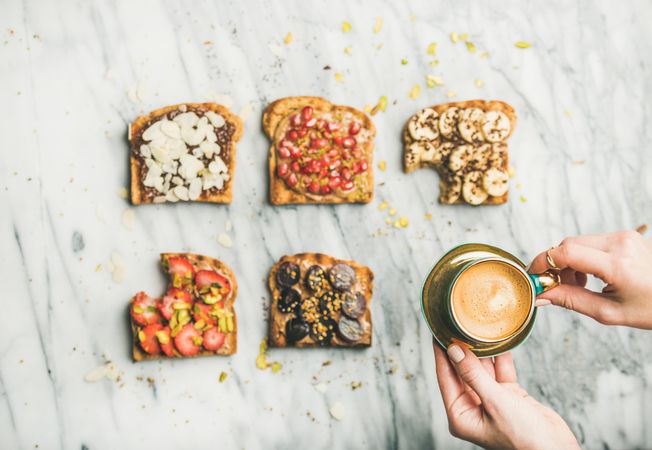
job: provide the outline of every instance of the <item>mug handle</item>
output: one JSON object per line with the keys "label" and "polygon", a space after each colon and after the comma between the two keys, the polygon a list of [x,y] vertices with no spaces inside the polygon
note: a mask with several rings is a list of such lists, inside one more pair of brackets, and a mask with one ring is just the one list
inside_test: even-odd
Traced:
{"label": "mug handle", "polygon": [[535,288],[535,295],[538,295],[555,287],[561,283],[559,271],[549,269],[544,272],[540,274],[528,274],[532,281]]}

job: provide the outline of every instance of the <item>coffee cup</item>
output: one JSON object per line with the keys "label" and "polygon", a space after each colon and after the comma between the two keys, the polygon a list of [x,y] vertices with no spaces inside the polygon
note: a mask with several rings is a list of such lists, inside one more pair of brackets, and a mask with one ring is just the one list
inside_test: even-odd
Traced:
{"label": "coffee cup", "polygon": [[529,274],[520,260],[504,250],[484,244],[465,244],[451,250],[438,261],[425,280],[422,292],[422,311],[432,333],[439,344],[445,347],[454,342],[465,345],[479,356],[493,356],[510,350],[526,340],[532,330],[536,316],[535,300],[537,295],[559,284],[559,272],[552,270],[539,274]]}

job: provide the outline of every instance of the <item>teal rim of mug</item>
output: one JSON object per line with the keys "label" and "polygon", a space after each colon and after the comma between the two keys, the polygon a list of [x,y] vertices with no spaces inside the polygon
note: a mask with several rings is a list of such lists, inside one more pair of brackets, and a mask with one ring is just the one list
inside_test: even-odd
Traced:
{"label": "teal rim of mug", "polygon": [[[421,285],[420,294],[419,293],[422,317],[425,322],[432,337],[442,349],[446,349],[447,347],[439,338],[433,329],[427,317],[425,310],[425,303],[423,295],[426,284],[432,272],[440,261],[452,252],[463,246],[470,245],[492,246],[488,244],[473,242],[468,242],[470,243],[459,244],[450,248],[434,263],[425,276]],[[533,326],[528,329],[526,328],[525,333],[520,341],[512,346],[496,352],[490,356],[493,357],[507,353],[515,349],[524,343],[531,335],[534,328]],[[535,312],[530,320],[533,321],[536,319],[536,304],[535,306]]]}
{"label": "teal rim of mug", "polygon": [[[501,342],[506,341],[522,332],[528,325],[532,319],[535,309],[536,297],[538,289],[541,285],[537,276],[536,280],[521,267],[506,258],[499,256],[489,256],[487,257],[471,261],[462,266],[448,287],[446,306],[452,322],[456,329],[465,337],[470,340],[490,344],[497,344]],[[492,339],[480,338],[471,334],[462,328],[453,310],[451,302],[452,296],[452,291],[460,276],[468,269],[476,265],[488,261],[495,261],[506,264],[516,269],[528,282],[531,288],[531,303],[527,317],[521,325],[512,333],[508,336],[500,339]]]}

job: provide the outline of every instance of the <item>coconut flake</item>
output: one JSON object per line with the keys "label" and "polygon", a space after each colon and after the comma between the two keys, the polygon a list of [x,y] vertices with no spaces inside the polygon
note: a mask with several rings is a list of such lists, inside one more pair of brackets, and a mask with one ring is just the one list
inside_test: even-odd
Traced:
{"label": "coconut flake", "polygon": [[123,211],[122,216],[122,222],[123,226],[129,230],[133,230],[133,228],[135,216],[133,209],[129,208],[128,208]]}
{"label": "coconut flake", "polygon": [[233,244],[231,239],[229,235],[225,233],[221,233],[218,237],[217,240],[219,244],[226,248],[231,248]]}
{"label": "coconut flake", "polygon": [[344,405],[340,402],[339,401],[334,403],[331,407],[329,411],[331,416],[335,419],[339,421],[343,420],[345,416],[345,410]]}

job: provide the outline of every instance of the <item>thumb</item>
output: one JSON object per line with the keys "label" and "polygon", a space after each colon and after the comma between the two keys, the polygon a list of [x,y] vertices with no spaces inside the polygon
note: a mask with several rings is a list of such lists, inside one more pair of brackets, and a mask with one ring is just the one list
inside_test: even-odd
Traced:
{"label": "thumb", "polygon": [[622,323],[623,319],[622,309],[620,304],[607,298],[602,295],[589,290],[583,287],[565,284],[561,284],[556,287],[540,295],[538,298],[548,300],[554,304],[572,310],[590,317],[603,324],[612,325]]}
{"label": "thumb", "polygon": [[484,402],[492,401],[496,396],[499,390],[499,385],[484,368],[480,360],[470,351],[456,344],[452,344],[447,350],[448,355],[458,375],[478,396]]}

